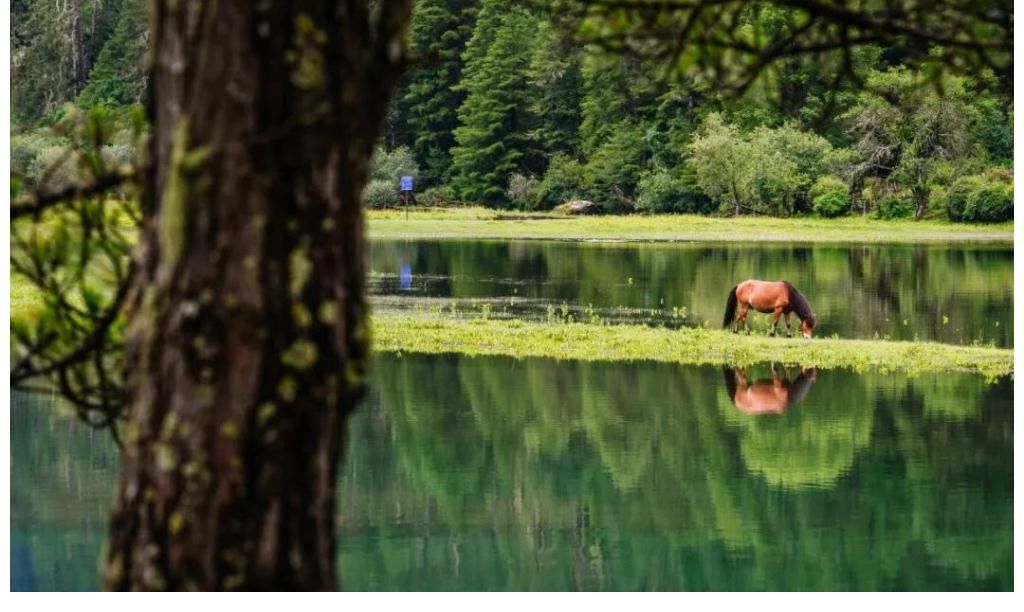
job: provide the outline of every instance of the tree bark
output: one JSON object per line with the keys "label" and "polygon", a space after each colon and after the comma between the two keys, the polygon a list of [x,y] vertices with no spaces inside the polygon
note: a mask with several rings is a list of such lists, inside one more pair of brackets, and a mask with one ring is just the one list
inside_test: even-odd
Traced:
{"label": "tree bark", "polygon": [[86,65],[87,59],[86,59],[81,20],[81,0],[71,0],[71,22],[72,68],[73,90],[76,94],[81,91],[85,84],[87,69]]}
{"label": "tree bark", "polygon": [[219,589],[330,590],[339,586],[335,568],[335,486],[347,415],[361,396],[369,349],[364,286],[362,190],[391,95],[405,64],[405,37],[413,0],[382,1],[378,18],[371,15],[368,0],[227,2],[207,3],[155,0],[151,16],[152,63],[148,112],[153,129],[150,166],[143,190],[144,235],[138,256],[141,272],[134,293],[126,336],[127,426],[121,479],[105,559],[104,585],[109,589]]}

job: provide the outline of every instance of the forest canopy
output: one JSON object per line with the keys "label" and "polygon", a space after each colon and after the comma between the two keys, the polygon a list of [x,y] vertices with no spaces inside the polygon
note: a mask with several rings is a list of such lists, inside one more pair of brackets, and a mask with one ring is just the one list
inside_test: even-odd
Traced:
{"label": "forest canopy", "polygon": [[[1012,5],[997,1],[978,8],[951,1],[926,12],[898,2],[881,3],[869,12],[869,3],[793,2],[717,2],[418,0],[409,37],[416,59],[394,99],[364,199],[368,207],[397,205],[399,175],[415,175],[420,205],[472,204],[543,211],[574,199],[592,200],[605,211],[837,216],[862,213],[881,217],[947,217],[953,221],[996,222],[1012,218],[1012,59],[1004,54],[1007,32],[1012,38]],[[72,182],[77,175],[67,136],[51,129],[73,106],[86,110],[100,104],[116,118],[144,100],[147,33],[144,0],[75,0],[52,4],[18,0],[12,3],[13,120],[12,171],[29,187],[46,172],[57,181]],[[120,131],[106,145],[105,155],[120,164],[136,159],[127,130]],[[883,35],[872,20],[889,22]]]}

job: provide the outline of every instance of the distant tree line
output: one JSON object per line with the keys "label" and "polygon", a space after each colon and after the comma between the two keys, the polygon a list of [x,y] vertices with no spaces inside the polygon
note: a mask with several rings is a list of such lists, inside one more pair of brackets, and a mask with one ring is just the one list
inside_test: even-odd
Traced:
{"label": "distant tree line", "polygon": [[[780,4],[742,3],[719,28],[740,40],[757,41],[774,56],[771,71],[723,74],[729,57],[670,55],[663,49],[671,39],[647,39],[634,10],[603,17],[600,29],[587,20],[608,4],[638,5],[630,2],[507,2],[496,0],[418,0],[409,37],[418,60],[405,78],[389,113],[374,172],[364,194],[368,207],[397,204],[399,174],[415,174],[420,204],[470,203],[542,211],[572,199],[588,199],[610,212],[628,211],[827,216],[868,214],[884,218],[946,216],[955,221],[995,222],[1012,218],[1012,96],[1006,72],[986,66],[983,54],[970,78],[937,70],[926,61],[936,48],[879,38],[844,48],[830,48],[828,29],[807,43],[807,11]],[[118,108],[141,101],[145,86],[142,59],[146,35],[143,0],[82,0],[51,4],[19,0],[12,3],[13,117],[22,130],[12,140],[12,167],[29,183],[59,160],[68,142],[32,128],[63,116],[63,102]],[[115,138],[109,156],[127,160],[131,152]],[[816,54],[787,48],[801,31],[804,47],[821,49]],[[567,37],[559,18],[573,21],[569,29],[589,36]],[[74,164],[66,160],[58,176],[70,181]],[[584,4],[587,18],[572,13]],[[618,33],[631,44],[616,44]]]}

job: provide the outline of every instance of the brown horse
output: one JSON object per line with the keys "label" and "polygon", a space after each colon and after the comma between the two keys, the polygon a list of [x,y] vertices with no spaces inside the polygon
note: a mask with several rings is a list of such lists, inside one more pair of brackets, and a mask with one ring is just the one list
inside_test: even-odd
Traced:
{"label": "brown horse", "polygon": [[773,363],[771,367],[772,380],[757,380],[752,383],[748,381],[746,370],[741,368],[733,370],[723,369],[728,394],[730,399],[739,410],[747,414],[781,414],[788,408],[802,401],[807,394],[816,376],[815,370],[801,368],[798,377],[791,382],[789,371],[785,369],[784,378],[779,378]]}
{"label": "brown horse", "polygon": [[788,336],[792,336],[789,314],[794,311],[801,320],[800,331],[805,338],[810,338],[816,323],[816,317],[806,300],[788,281],[773,281],[747,280],[733,287],[728,297],[723,323],[724,328],[734,323],[733,331],[737,332],[741,321],[748,332],[747,314],[749,307],[763,313],[774,313],[770,336],[775,336],[779,318],[784,315]]}

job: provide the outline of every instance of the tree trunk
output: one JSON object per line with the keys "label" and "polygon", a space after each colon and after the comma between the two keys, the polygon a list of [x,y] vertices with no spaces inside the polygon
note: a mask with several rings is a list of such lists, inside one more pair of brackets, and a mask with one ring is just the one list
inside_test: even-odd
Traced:
{"label": "tree trunk", "polygon": [[368,0],[236,2],[199,3],[155,0],[151,16],[153,56],[150,78],[151,164],[143,190],[144,223],[139,275],[126,334],[127,427],[121,479],[106,552],[104,580],[107,589],[222,589],[327,590],[339,587],[335,567],[335,487],[346,418],[361,394],[369,350],[364,287],[362,191],[393,88],[404,66],[405,36],[412,0],[385,3],[373,19]]}
{"label": "tree trunk", "polygon": [[71,30],[72,64],[73,91],[77,94],[84,86],[86,78],[86,60],[81,20],[81,0],[71,0]]}

